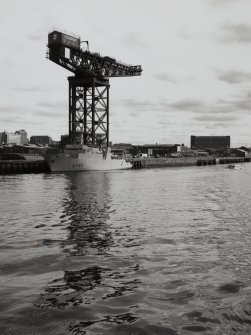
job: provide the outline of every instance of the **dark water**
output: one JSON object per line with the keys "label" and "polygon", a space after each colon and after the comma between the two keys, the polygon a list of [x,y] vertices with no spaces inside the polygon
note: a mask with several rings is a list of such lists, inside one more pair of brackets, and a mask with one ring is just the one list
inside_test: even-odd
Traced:
{"label": "dark water", "polygon": [[251,238],[251,164],[246,163],[241,170],[227,170],[224,166],[89,173],[62,175],[21,175],[0,177],[0,210],[1,214],[0,257],[1,274],[0,311],[0,334],[16,335],[89,334],[163,334],[167,335],[184,334],[251,334],[251,283],[250,272],[251,258],[250,254]]}

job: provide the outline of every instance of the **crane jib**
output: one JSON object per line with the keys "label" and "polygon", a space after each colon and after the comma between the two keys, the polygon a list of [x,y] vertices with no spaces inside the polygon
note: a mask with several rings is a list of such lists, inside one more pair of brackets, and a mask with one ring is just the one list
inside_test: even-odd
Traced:
{"label": "crane jib", "polygon": [[93,74],[94,76],[105,77],[118,77],[137,76],[141,75],[142,69],[140,65],[136,66],[125,64],[109,56],[101,56],[100,53],[87,51],[80,48],[80,38],[68,35],[57,31],[54,31],[48,34],[48,48],[47,57],[52,61],[76,74],[88,75]]}

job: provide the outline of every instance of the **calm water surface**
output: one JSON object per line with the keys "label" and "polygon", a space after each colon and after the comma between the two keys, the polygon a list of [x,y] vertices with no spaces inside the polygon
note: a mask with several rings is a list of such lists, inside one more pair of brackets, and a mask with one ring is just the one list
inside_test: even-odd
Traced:
{"label": "calm water surface", "polygon": [[250,272],[251,258],[250,254],[251,236],[251,164],[245,163],[240,170],[227,170],[225,165],[219,166],[89,173],[0,176],[0,297],[0,334],[30,335],[131,334],[137,335],[146,334],[174,335],[197,334],[251,334],[251,283]]}

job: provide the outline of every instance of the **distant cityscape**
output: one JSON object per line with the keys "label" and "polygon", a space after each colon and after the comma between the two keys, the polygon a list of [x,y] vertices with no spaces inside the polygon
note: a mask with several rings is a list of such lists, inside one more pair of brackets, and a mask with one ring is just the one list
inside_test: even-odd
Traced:
{"label": "distant cityscape", "polygon": [[[243,146],[236,148],[231,148],[231,141],[230,136],[199,136],[191,135],[190,140],[190,147],[188,147],[183,144],[153,144],[135,145],[128,143],[118,143],[112,144],[110,141],[109,145],[111,148],[114,155],[120,156],[125,155],[135,157],[153,157],[200,156],[214,155],[215,156],[226,156],[251,157],[251,148]],[[60,141],[54,141],[49,135],[33,135],[28,138],[27,130],[21,129],[14,132],[8,132],[6,131],[0,132],[0,146],[2,152],[36,153],[38,154],[44,152],[44,150],[58,150],[64,147],[68,142],[68,135],[62,135]]]}
{"label": "distant cityscape", "polygon": [[51,137],[49,136],[44,135],[40,136],[31,136],[28,140],[28,135],[26,131],[27,130],[21,129],[23,130],[17,130],[14,132],[9,132],[3,131],[5,132],[0,132],[0,142],[1,146],[10,146],[17,145],[21,146],[26,145],[30,143],[31,144],[46,146],[47,145],[48,146],[60,143],[57,141],[53,141]]}

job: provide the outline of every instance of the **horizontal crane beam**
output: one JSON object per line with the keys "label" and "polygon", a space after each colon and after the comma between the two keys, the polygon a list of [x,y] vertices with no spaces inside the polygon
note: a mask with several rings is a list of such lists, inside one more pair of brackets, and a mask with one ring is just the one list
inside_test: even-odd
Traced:
{"label": "horizontal crane beam", "polygon": [[141,65],[134,66],[125,64],[107,56],[102,56],[98,53],[93,53],[89,51],[85,51],[80,48],[80,39],[78,39],[55,31],[49,35],[49,41],[48,45],[47,58],[78,76],[92,76],[104,78],[111,77],[118,77],[137,76],[141,75],[142,69]]}

